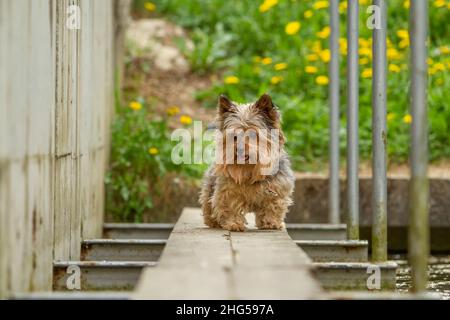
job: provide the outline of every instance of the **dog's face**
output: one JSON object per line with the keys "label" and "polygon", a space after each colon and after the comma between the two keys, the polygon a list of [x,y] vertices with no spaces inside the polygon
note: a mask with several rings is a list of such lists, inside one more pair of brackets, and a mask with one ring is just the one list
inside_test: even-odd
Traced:
{"label": "dog's face", "polygon": [[[250,180],[253,182],[264,179],[261,173],[262,168],[269,167],[277,160],[277,156],[273,154],[274,148],[279,149],[284,143],[284,138],[281,131],[279,111],[268,94],[264,94],[255,103],[242,104],[238,104],[231,101],[225,96],[220,96],[218,104],[218,115],[217,120],[221,135],[217,146],[223,151],[221,157],[223,163],[217,164],[217,170],[223,174],[230,177],[238,184]],[[275,133],[276,140],[273,139]]]}

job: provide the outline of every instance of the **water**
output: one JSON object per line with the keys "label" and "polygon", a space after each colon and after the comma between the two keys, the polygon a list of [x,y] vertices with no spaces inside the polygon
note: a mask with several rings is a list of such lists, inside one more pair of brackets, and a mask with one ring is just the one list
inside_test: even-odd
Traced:
{"label": "water", "polygon": [[[427,290],[429,292],[436,292],[442,295],[442,299],[446,300],[450,300],[450,256],[432,256],[429,260],[429,264],[428,268],[429,274],[429,280]],[[396,285],[398,292],[403,293],[409,292],[411,288],[411,280],[410,267],[406,260],[406,256],[402,255],[396,255],[391,257],[391,260],[395,262],[399,265],[397,272],[397,281]]]}

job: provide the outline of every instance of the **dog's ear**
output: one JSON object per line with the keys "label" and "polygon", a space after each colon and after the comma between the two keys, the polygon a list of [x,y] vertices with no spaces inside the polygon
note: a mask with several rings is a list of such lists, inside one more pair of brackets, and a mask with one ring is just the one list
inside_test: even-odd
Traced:
{"label": "dog's ear", "polygon": [[233,104],[226,96],[222,94],[222,95],[219,96],[218,102],[218,106],[219,114],[223,115],[225,113],[231,111],[234,105]]}
{"label": "dog's ear", "polygon": [[256,101],[255,106],[257,109],[264,113],[264,115],[274,123],[278,122],[279,118],[279,113],[276,106],[274,105],[270,96],[266,93],[265,93]]}

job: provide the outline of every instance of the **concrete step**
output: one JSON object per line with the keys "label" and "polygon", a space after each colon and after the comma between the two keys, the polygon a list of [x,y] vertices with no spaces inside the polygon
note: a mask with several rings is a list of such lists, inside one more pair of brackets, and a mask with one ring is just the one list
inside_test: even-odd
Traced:
{"label": "concrete step", "polygon": [[114,292],[102,291],[98,292],[92,291],[81,291],[76,290],[72,291],[63,291],[41,292],[35,292],[19,294],[15,294],[14,296],[10,297],[10,300],[126,300],[130,299],[130,294],[126,292]]}
{"label": "concrete step", "polygon": [[314,269],[313,271],[324,288],[328,290],[358,290],[362,291],[373,290],[395,290],[396,284],[396,276],[397,264],[393,262],[376,263],[364,263],[326,262],[318,262],[314,264]]}
{"label": "concrete step", "polygon": [[304,250],[313,261],[318,262],[368,262],[368,241],[340,240],[296,240],[295,243]]}
{"label": "concrete step", "polygon": [[159,223],[104,223],[104,237],[112,239],[168,239],[169,236],[175,224]]}
{"label": "concrete step", "polygon": [[80,290],[84,291],[97,290],[108,290],[112,291],[125,290],[132,290],[137,282],[143,268],[155,266],[155,262],[116,261],[59,261],[54,263],[53,270],[53,290],[63,291],[70,290],[68,284],[76,283],[76,277],[79,275]]}
{"label": "concrete step", "polygon": [[288,233],[293,240],[347,240],[346,228],[346,224],[295,224],[289,223],[286,225]]}
{"label": "concrete step", "polygon": [[83,240],[81,247],[81,260],[86,261],[157,261],[159,258],[167,240],[160,240],[148,239],[144,240],[120,239],[92,239],[88,240]]}
{"label": "concrete step", "polygon": [[[146,223],[104,223],[104,237],[111,239],[168,239],[169,235],[173,228],[174,224]],[[346,240],[347,238],[345,224],[291,224],[287,223],[287,230],[293,240]]]}

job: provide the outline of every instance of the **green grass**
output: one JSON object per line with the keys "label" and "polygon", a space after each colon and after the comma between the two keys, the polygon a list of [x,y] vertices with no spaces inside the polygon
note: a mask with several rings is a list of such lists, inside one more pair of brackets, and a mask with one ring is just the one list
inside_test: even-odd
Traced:
{"label": "green grass", "polygon": [[[219,79],[207,90],[197,93],[197,98],[202,101],[205,107],[214,107],[218,93],[225,93],[238,102],[252,100],[264,92],[270,92],[283,114],[283,127],[287,136],[289,152],[297,169],[308,163],[326,161],[328,156],[328,87],[317,83],[317,76],[327,76],[327,59],[328,37],[324,28],[328,26],[328,8],[319,8],[328,1],[303,1],[287,0],[273,1],[274,5],[264,12],[259,12],[263,1],[251,0],[232,1],[214,0],[154,0],[155,12],[142,14],[167,18],[188,29],[196,47],[194,51],[187,54],[195,73],[219,73]],[[429,121],[430,159],[436,160],[450,157],[450,105],[447,98],[450,87],[450,42],[450,30],[447,26],[450,19],[449,1],[430,1],[430,70],[428,106]],[[404,162],[408,159],[409,141],[408,105],[409,89],[409,50],[400,31],[408,28],[408,13],[403,0],[390,0],[388,10],[389,63],[393,65],[388,75],[388,152],[390,162]],[[360,154],[363,159],[369,159],[371,154],[371,77],[363,77],[371,67],[370,46],[371,31],[366,26],[365,21],[368,16],[366,9],[370,1],[360,1],[360,34],[361,42],[360,115],[359,124]],[[341,127],[340,136],[342,157],[345,153],[346,57],[344,49],[341,55]],[[302,24],[299,32],[289,36],[285,31],[286,24],[297,20]],[[341,38],[345,38],[346,10],[341,8]],[[227,84],[224,80],[228,76],[238,77],[239,83]],[[318,72],[310,74],[304,71],[307,66],[315,67]],[[274,70],[277,63],[284,63],[288,66],[282,70]],[[145,1],[136,0],[135,9],[142,8]],[[273,84],[272,77],[282,77],[281,81]],[[272,62],[264,65],[261,60],[268,57]],[[311,17],[305,18],[306,11],[313,13]]]}

